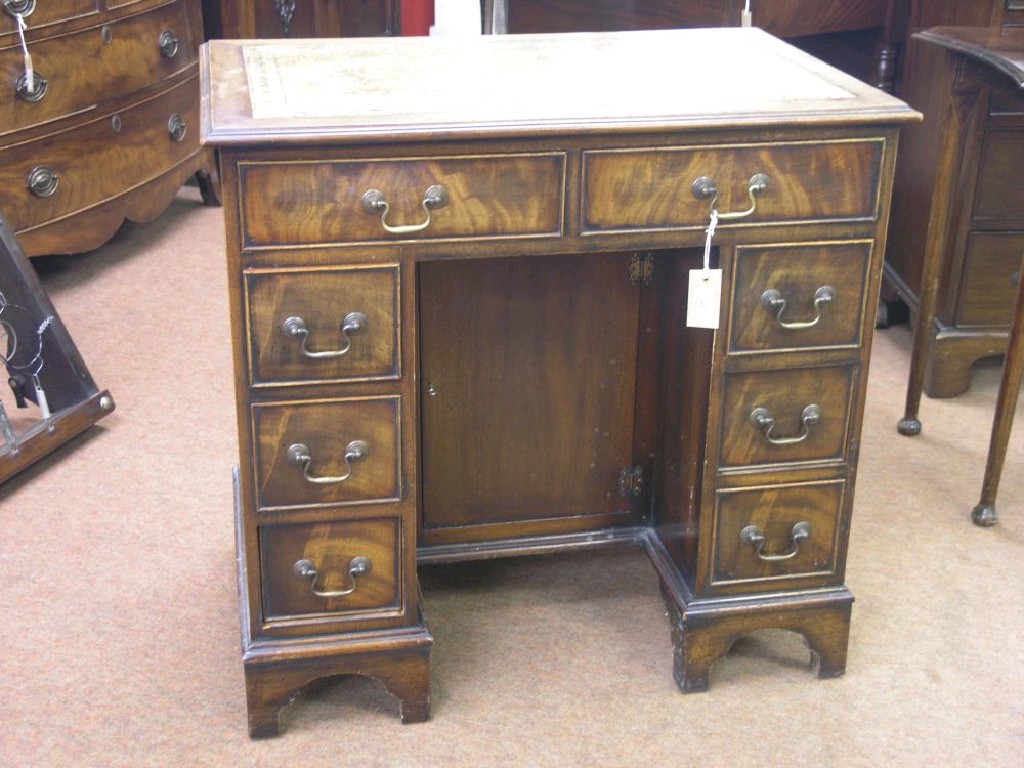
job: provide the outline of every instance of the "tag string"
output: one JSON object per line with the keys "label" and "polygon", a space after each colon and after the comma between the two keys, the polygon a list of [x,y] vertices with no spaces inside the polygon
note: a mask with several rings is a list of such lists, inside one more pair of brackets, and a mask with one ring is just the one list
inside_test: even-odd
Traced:
{"label": "tag string", "polygon": [[703,258],[703,269],[706,273],[710,268],[710,254],[712,241],[717,225],[719,217],[717,209],[712,208],[710,215],[710,220],[709,225],[706,230],[707,235]]}
{"label": "tag string", "polygon": [[28,94],[33,94],[35,90],[35,80],[32,60],[25,37],[25,32],[27,29],[27,25],[22,14],[18,12],[15,16],[17,23],[19,38],[23,53],[25,68],[26,83],[25,87]]}

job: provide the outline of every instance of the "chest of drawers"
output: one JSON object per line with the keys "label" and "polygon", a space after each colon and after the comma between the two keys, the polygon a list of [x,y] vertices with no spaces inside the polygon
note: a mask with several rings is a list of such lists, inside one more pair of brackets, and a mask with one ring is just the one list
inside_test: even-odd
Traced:
{"label": "chest of drawers", "polygon": [[[430,635],[417,586],[417,567],[428,563],[628,543],[646,551],[660,578],[671,619],[677,682],[684,692],[707,688],[709,667],[744,633],[776,626],[806,635],[825,678],[844,672],[852,594],[843,584],[864,390],[898,128],[916,116],[909,108],[755,29],[538,36],[291,43],[213,41],[204,51],[204,138],[222,152],[240,445],[237,496],[244,658],[252,735],[277,734],[279,709],[312,679],[347,672],[379,677],[400,700],[405,722],[428,717]],[[707,253],[723,284],[709,299],[717,330],[686,325],[689,290],[703,280],[704,249],[713,212],[721,217]],[[632,79],[627,63],[643,59],[663,71],[685,71],[690,56],[725,62],[713,84],[682,76],[664,87]],[[488,91],[452,79],[456,72],[478,76]],[[331,61],[332,83],[318,83],[323,61]]]}
{"label": "chest of drawers", "polygon": [[[91,250],[108,240],[125,219],[146,220],[160,213],[188,177],[199,172],[204,198],[215,202],[217,195],[212,152],[199,148],[198,48],[203,38],[198,0],[136,0],[116,3],[97,0],[60,0],[38,4],[33,0],[7,0],[0,15],[0,71],[10,90],[0,105],[0,205],[27,255]],[[23,36],[18,33],[19,16],[25,26]]]}

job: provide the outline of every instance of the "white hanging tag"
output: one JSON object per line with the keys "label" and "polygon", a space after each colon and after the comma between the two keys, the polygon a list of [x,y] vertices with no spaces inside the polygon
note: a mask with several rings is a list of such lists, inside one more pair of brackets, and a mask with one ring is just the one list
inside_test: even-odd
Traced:
{"label": "white hanging tag", "polygon": [[750,7],[750,0],[746,0],[745,5],[741,13],[741,27],[752,27],[752,13]]}
{"label": "white hanging tag", "polygon": [[26,90],[29,95],[33,94],[35,90],[35,85],[34,70],[31,55],[29,51],[25,37],[25,33],[27,26],[22,15],[19,13],[15,15],[20,41],[23,53],[26,81]]}
{"label": "white hanging tag", "polygon": [[52,415],[50,411],[45,391],[41,385],[39,378],[36,374],[32,379],[36,401],[43,419],[48,421]]}
{"label": "white hanging tag", "polygon": [[722,269],[710,269],[710,260],[711,244],[718,221],[718,211],[713,209],[711,213],[703,257],[703,268],[689,271],[689,278],[687,304],[687,327],[718,329],[721,301]]}

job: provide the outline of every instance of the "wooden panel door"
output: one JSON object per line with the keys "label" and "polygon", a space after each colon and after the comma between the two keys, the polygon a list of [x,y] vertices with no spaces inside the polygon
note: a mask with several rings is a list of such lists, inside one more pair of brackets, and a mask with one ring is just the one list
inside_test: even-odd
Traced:
{"label": "wooden panel door", "polygon": [[489,536],[515,537],[540,532],[559,533],[604,526],[618,518],[631,519],[633,502],[619,494],[619,475],[633,460],[640,288],[629,280],[630,254],[588,254],[512,260],[439,261],[420,264],[422,535],[425,543],[451,543]]}

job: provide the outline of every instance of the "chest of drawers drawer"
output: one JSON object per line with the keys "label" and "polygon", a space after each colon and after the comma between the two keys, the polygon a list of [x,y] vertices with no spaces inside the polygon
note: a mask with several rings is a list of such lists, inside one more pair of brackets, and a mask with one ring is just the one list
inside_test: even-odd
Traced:
{"label": "chest of drawers drawer", "polygon": [[314,505],[338,505],[400,500],[401,492],[401,455],[400,402],[397,395],[307,402],[256,404],[252,410],[256,480],[260,507],[263,511]]}
{"label": "chest of drawers drawer", "polygon": [[995,232],[973,231],[968,236],[961,291],[958,298],[959,304],[956,316],[957,326],[1009,326],[1013,318],[1013,309],[1024,258],[1024,232]]}
{"label": "chest of drawers drawer", "polygon": [[0,13],[0,42],[7,43],[7,37],[17,39],[16,14],[21,14],[30,29],[42,28],[74,19],[97,15],[100,11],[100,0],[6,0],[0,5],[5,13]]}
{"label": "chest of drawers drawer", "polygon": [[733,287],[732,314],[729,330],[729,353],[771,352],[787,349],[809,350],[833,347],[855,348],[860,345],[864,315],[863,301],[872,249],[872,242],[819,243],[765,247],[737,247]]}
{"label": "chest of drawers drawer", "polygon": [[[722,214],[749,212],[739,222],[764,223],[822,220],[871,220],[878,215],[879,176],[883,145],[881,141],[840,141],[811,144],[783,143],[719,146],[691,146],[593,151],[584,153],[583,210],[583,233],[707,227],[712,206]],[[724,217],[719,224],[729,224]]]}
{"label": "chest of drawers drawer", "polygon": [[126,177],[134,180],[132,186],[141,185],[169,167],[199,151],[194,141],[184,141],[189,130],[196,130],[199,111],[197,77],[192,77],[168,90],[113,115],[108,114],[68,130],[55,133],[41,139],[0,148],[0,189],[8,190],[5,214],[15,230],[21,230],[83,210],[124,193]]}
{"label": "chest of drawers drawer", "polygon": [[1024,142],[1024,131],[1019,127],[1007,128],[990,128],[985,134],[977,180],[977,190],[973,216],[978,220],[1011,220],[1024,223],[1024,193],[1019,182],[1024,174],[1024,154],[1020,151]]}
{"label": "chest of drawers drawer", "polygon": [[[144,88],[184,70],[196,62],[198,41],[193,39],[187,6],[182,2],[173,2],[144,15],[132,16],[81,30],[33,41],[30,46],[35,75],[33,88],[29,89],[24,75],[25,64],[21,47],[16,40],[8,40],[9,46],[0,51],[0,75],[5,83],[15,84],[17,96],[0,101],[0,132],[14,131],[58,119]],[[90,68],[79,66],[83,60],[91,62]]]}
{"label": "chest of drawers drawer", "polygon": [[256,386],[286,383],[341,382],[361,380],[396,379],[400,376],[399,340],[400,336],[399,269],[396,264],[377,267],[361,267],[251,272],[246,275],[245,284],[249,326],[250,381]]}
{"label": "chest of drawers drawer", "polygon": [[734,373],[727,375],[723,398],[723,420],[720,465],[723,469],[826,461],[845,462],[851,404],[858,369],[852,365],[841,366]]}
{"label": "chest of drawers drawer", "polygon": [[261,526],[260,531],[260,562],[264,621],[271,625],[318,618],[351,622],[399,612],[402,607],[401,521],[399,517],[384,516],[328,522]]}
{"label": "chest of drawers drawer", "polygon": [[825,584],[836,575],[841,529],[839,522],[844,508],[846,484],[841,479],[827,482],[721,490],[716,495],[716,503],[711,586],[719,591],[775,589],[782,587],[808,586],[809,579]]}
{"label": "chest of drawers drawer", "polygon": [[318,162],[243,163],[239,167],[243,237],[245,247],[384,242],[418,239],[465,239],[528,236],[557,236],[562,232],[565,164],[562,152],[519,155]]}

